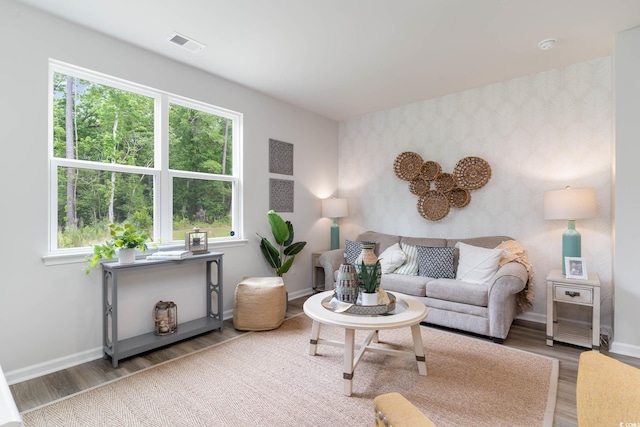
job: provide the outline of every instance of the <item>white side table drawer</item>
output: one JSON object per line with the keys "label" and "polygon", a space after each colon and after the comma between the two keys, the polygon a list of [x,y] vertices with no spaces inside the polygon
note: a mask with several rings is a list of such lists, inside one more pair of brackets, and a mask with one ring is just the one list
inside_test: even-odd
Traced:
{"label": "white side table drawer", "polygon": [[588,288],[572,286],[554,284],[554,300],[559,301],[582,304],[593,304],[593,288]]}

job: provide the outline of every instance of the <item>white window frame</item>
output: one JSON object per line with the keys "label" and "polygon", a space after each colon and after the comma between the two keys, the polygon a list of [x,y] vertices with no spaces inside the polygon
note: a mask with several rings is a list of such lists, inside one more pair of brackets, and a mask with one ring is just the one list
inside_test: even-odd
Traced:
{"label": "white window frame", "polygon": [[[48,125],[49,193],[48,213],[49,223],[48,255],[43,257],[47,264],[64,263],[65,256],[80,255],[84,256],[90,252],[91,247],[65,248],[57,248],[58,183],[58,167],[69,167],[150,175],[154,178],[154,196],[153,218],[154,222],[153,241],[160,247],[184,246],[184,241],[173,240],[173,178],[191,178],[205,180],[232,182],[232,198],[231,213],[234,236],[215,238],[209,237],[209,247],[226,246],[236,246],[244,242],[242,202],[242,187],[243,114],[237,112],[130,82],[114,77],[51,59],[49,63]],[[150,168],[54,157],[53,119],[53,81],[54,73],[64,74],[149,97],[154,99],[154,166]],[[231,175],[201,173],[169,169],[169,104],[173,104],[232,119],[232,170]],[[161,246],[158,242],[164,242]]]}

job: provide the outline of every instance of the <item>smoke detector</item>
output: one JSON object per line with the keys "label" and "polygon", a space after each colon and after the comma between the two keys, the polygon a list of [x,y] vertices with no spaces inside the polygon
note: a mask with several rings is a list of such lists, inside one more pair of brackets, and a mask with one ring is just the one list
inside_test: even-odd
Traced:
{"label": "smoke detector", "polygon": [[168,41],[173,43],[186,49],[192,52],[196,53],[200,51],[207,46],[190,38],[175,32],[169,37]]}
{"label": "smoke detector", "polygon": [[538,47],[542,50],[547,50],[551,49],[556,45],[557,41],[557,40],[553,38],[549,38],[541,41],[538,43]]}

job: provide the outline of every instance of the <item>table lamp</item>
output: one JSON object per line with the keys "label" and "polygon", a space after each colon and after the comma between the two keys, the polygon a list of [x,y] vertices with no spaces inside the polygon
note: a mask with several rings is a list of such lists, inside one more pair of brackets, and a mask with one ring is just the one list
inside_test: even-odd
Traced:
{"label": "table lamp", "polygon": [[331,228],[331,250],[340,248],[339,231],[339,227],[337,222],[337,218],[346,217],[348,213],[347,204],[347,199],[333,198],[322,200],[322,216],[334,219]]}
{"label": "table lamp", "polygon": [[595,192],[593,188],[574,189],[567,187],[566,189],[549,191],[545,192],[543,200],[544,212],[544,218],[548,220],[559,219],[568,220],[568,229],[564,232],[562,242],[562,274],[566,276],[564,257],[581,257],[581,235],[575,228],[575,220],[580,219],[593,218],[596,214],[596,205]]}

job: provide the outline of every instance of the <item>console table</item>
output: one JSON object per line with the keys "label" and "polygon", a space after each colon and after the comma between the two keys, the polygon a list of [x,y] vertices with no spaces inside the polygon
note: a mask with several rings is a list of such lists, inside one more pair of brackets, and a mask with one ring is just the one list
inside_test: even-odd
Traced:
{"label": "console table", "polygon": [[[103,313],[103,349],[105,359],[111,356],[113,368],[118,368],[118,360],[163,346],[216,329],[222,332],[223,324],[223,318],[222,253],[208,253],[189,257],[182,260],[137,260],[131,264],[121,264],[117,262],[102,263]],[[170,335],[158,336],[151,332],[122,340],[118,340],[118,276],[129,272],[163,267],[168,268],[174,266],[206,262],[205,292],[206,304],[206,316],[201,318],[179,324],[176,332]],[[211,267],[214,262],[217,267],[217,277],[214,283],[211,277]],[[214,292],[217,297],[217,313],[212,311],[212,296]]]}

